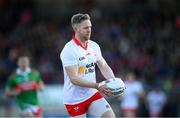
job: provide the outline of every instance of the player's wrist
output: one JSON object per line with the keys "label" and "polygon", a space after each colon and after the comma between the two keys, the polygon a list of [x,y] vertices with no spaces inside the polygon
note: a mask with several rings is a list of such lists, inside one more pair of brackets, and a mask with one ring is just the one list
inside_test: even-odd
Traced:
{"label": "player's wrist", "polygon": [[94,88],[97,89],[99,88],[99,83],[95,83]]}

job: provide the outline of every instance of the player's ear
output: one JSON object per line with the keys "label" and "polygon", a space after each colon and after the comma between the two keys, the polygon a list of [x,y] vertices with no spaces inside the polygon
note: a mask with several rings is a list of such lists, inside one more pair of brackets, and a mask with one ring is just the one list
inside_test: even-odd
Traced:
{"label": "player's ear", "polygon": [[76,31],[77,31],[77,29],[74,25],[73,30]]}
{"label": "player's ear", "polygon": [[79,25],[77,24],[73,26],[74,31],[78,31],[79,29]]}
{"label": "player's ear", "polygon": [[75,26],[73,27],[74,31],[78,31],[78,30],[77,26]]}

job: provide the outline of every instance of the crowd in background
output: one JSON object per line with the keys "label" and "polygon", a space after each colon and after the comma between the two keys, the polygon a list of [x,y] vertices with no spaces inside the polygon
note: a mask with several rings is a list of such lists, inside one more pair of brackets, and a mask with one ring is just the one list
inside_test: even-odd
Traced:
{"label": "crowd in background", "polygon": [[[100,46],[104,57],[116,75],[123,79],[128,72],[132,72],[136,75],[136,79],[142,83],[145,91],[145,95],[156,86],[158,86],[166,93],[167,99],[164,109],[164,116],[177,116],[180,102],[178,99],[180,98],[180,77],[179,73],[180,61],[180,51],[179,42],[180,34],[178,33],[180,30],[180,20],[176,11],[161,11],[162,9],[155,10],[150,8],[143,11],[124,11],[119,12],[115,9],[104,10],[104,6],[98,9],[97,4],[93,4],[90,0],[86,0],[86,2],[81,1],[78,5],[74,3],[81,10],[85,7],[92,19],[92,35],[91,39],[97,42]],[[25,1],[21,0],[14,0],[13,2],[9,0],[2,0],[0,3],[0,60],[0,86],[2,90],[9,75],[16,67],[16,62],[19,52],[26,51],[31,55],[32,67],[37,68],[41,72],[43,81],[47,84],[63,84],[63,75],[61,63],[59,56],[59,54],[65,43],[72,39],[73,33],[70,23],[70,18],[74,13],[71,11],[66,14],[67,18],[61,18],[57,20],[47,16],[44,18],[38,16],[34,2],[29,0]],[[97,72],[97,77],[98,81],[102,81],[104,79],[98,70]],[[143,4],[140,5],[132,0],[128,0],[131,8],[132,4],[143,6]],[[146,106],[140,105],[141,109]],[[140,4],[143,0],[138,0]]]}

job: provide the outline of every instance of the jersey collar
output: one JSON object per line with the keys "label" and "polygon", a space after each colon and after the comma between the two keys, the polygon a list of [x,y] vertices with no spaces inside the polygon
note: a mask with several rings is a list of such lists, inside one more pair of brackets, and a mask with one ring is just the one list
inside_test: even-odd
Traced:
{"label": "jersey collar", "polygon": [[25,71],[23,71],[19,68],[16,69],[16,74],[21,75],[26,75],[30,73],[31,71],[31,70],[28,66],[28,69],[27,67]]}
{"label": "jersey collar", "polygon": [[88,41],[85,42],[85,46],[83,46],[79,40],[78,40],[74,35],[72,39],[76,44],[76,45],[80,46],[84,49],[87,50],[88,45]]}

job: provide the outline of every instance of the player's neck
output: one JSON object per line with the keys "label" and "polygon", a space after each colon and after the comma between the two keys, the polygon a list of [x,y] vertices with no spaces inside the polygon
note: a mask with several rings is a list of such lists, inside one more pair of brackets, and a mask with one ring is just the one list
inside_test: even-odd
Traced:
{"label": "player's neck", "polygon": [[30,70],[30,67],[19,67],[19,69],[23,72]]}
{"label": "player's neck", "polygon": [[82,39],[80,36],[75,34],[75,36],[80,42],[83,47],[85,47],[86,43],[86,40]]}

